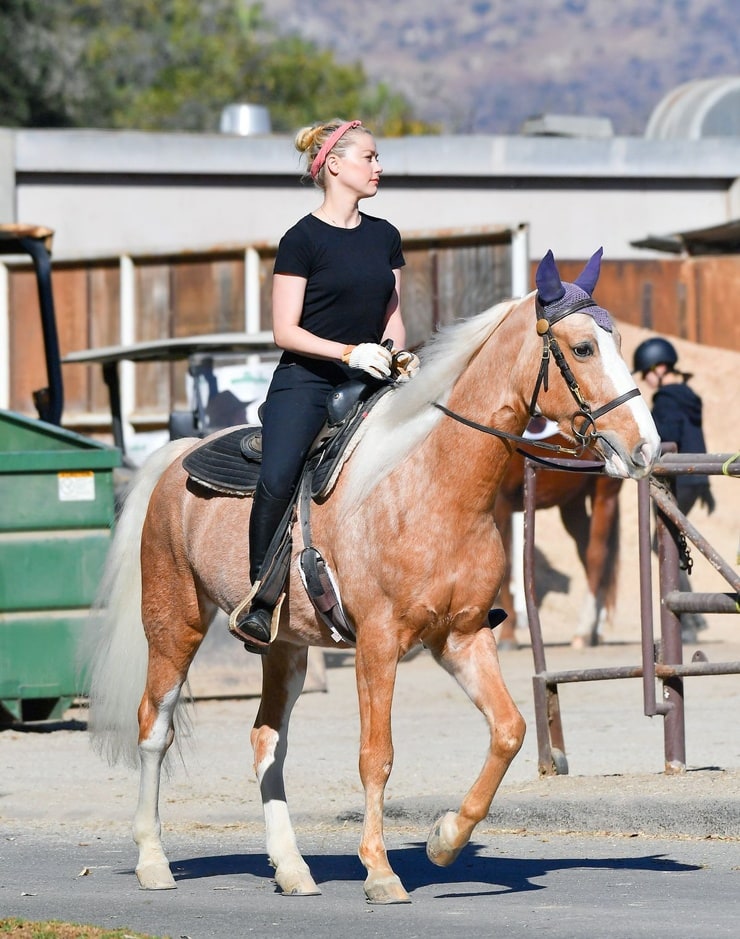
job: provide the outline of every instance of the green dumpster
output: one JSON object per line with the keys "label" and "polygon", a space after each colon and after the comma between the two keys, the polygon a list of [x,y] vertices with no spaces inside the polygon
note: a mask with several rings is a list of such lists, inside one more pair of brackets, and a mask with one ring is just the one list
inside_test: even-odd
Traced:
{"label": "green dumpster", "polygon": [[84,689],[77,674],[76,647],[97,590],[114,520],[113,470],[120,464],[120,451],[53,425],[0,409],[0,723],[46,720],[59,717]]}

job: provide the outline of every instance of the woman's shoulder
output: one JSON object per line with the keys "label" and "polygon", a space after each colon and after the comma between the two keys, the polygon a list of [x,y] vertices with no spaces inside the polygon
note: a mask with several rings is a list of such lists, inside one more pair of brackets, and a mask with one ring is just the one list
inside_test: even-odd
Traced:
{"label": "woman's shoulder", "polygon": [[315,223],[316,219],[310,214],[299,219],[296,223],[286,230],[280,239],[279,244],[279,249],[283,250],[290,249],[294,249],[308,246],[314,242],[317,236],[317,229]]}
{"label": "woman's shoulder", "polygon": [[301,218],[286,230],[282,238],[290,238],[296,236],[304,236],[311,231],[313,225],[316,221],[315,217],[310,213]]}
{"label": "woman's shoulder", "polygon": [[371,240],[375,243],[387,245],[393,252],[401,250],[401,236],[399,230],[391,223],[385,219],[361,213],[362,223],[359,229],[364,229],[364,237]]}
{"label": "woman's shoulder", "polygon": [[666,399],[670,399],[678,401],[695,401],[700,400],[698,394],[684,381],[663,384],[660,389],[656,392],[656,396],[661,396]]}
{"label": "woman's shoulder", "polygon": [[368,227],[376,228],[378,230],[386,231],[386,232],[398,234],[398,230],[392,223],[385,219],[370,215],[364,212],[360,213],[363,223],[367,223]]}

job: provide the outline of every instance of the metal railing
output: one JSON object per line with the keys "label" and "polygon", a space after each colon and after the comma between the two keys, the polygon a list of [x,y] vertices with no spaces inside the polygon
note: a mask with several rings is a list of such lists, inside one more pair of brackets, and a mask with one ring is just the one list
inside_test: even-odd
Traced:
{"label": "metal railing", "polygon": [[[650,476],[638,482],[638,506],[641,642],[641,664],[616,667],[575,669],[555,672],[548,671],[535,590],[535,489],[538,464],[525,460],[524,485],[524,568],[525,596],[535,669],[533,684],[540,775],[568,774],[568,767],[558,693],[559,684],[642,677],[645,716],[664,716],[665,773],[680,773],[686,769],[685,722],[683,684],[687,676],[740,674],[740,661],[709,663],[702,651],[695,652],[690,663],[683,663],[680,612],[740,613],[740,577],[681,512],[666,480],[688,473],[740,477],[740,454],[683,454],[664,452]],[[679,569],[686,555],[686,540],[690,541],[728,583],[731,593],[693,593],[679,590]],[[660,610],[660,638],[657,642],[654,635],[651,554],[651,501],[655,508]],[[657,681],[663,683],[660,701],[655,693]]]}

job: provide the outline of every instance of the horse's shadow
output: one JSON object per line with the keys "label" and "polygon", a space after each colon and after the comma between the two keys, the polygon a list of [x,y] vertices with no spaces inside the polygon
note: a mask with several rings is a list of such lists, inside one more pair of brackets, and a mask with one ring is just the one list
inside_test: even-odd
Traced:
{"label": "horse's shadow", "polygon": [[535,546],[534,553],[534,577],[536,600],[538,606],[542,604],[548,593],[569,594],[571,586],[571,576],[553,567],[544,553]]}
{"label": "horse's shadow", "polygon": [[[409,892],[428,886],[449,886],[449,891],[438,894],[438,898],[452,898],[462,894],[454,891],[455,885],[485,884],[492,888],[474,892],[464,889],[464,896],[481,896],[542,890],[546,886],[533,882],[555,871],[580,870],[613,870],[677,872],[699,871],[701,866],[685,864],[657,854],[633,857],[597,858],[563,857],[558,858],[488,857],[479,854],[485,846],[470,844],[462,851],[456,863],[448,868],[437,868],[427,860],[425,843],[418,842],[388,852],[391,865]],[[182,859],[172,862],[173,876],[177,882],[241,874],[271,879],[272,870],[263,854],[226,854]],[[335,881],[364,881],[365,873],[357,857],[345,854],[304,855],[317,884]]]}

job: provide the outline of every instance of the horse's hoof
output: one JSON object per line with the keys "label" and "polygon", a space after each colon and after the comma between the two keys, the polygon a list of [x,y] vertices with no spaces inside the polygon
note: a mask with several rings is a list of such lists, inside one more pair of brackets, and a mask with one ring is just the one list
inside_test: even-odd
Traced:
{"label": "horse's hoof", "polygon": [[464,845],[454,847],[449,837],[445,835],[444,829],[452,826],[456,834],[456,813],[448,812],[435,823],[427,839],[427,856],[430,861],[437,866],[444,867],[448,866],[455,861]]}
{"label": "horse's hoof", "polygon": [[275,872],[275,881],[280,888],[284,896],[314,896],[321,895],[321,891],[315,882],[307,868],[305,870],[295,869],[282,869],[278,867]]}
{"label": "horse's hoof", "polygon": [[154,862],[137,866],[135,872],[141,888],[148,890],[159,890],[176,889],[176,884],[170,870],[169,865],[165,862]]}
{"label": "horse's hoof", "polygon": [[586,637],[579,635],[572,637],[571,644],[571,649],[581,651],[588,647],[587,646]]}
{"label": "horse's hoof", "polygon": [[375,878],[370,875],[365,882],[364,889],[368,903],[377,904],[395,904],[410,903],[411,899],[396,875],[385,876]]}

